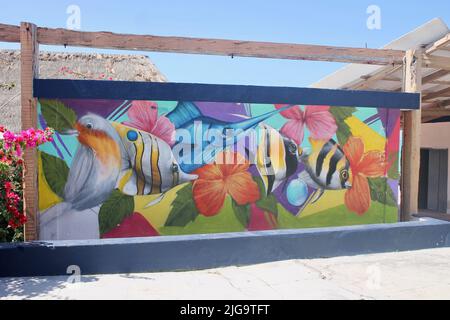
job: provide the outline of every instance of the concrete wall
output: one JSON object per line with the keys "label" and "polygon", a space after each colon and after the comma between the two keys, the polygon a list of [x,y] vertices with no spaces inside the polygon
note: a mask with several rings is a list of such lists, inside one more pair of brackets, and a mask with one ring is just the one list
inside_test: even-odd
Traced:
{"label": "concrete wall", "polygon": [[[424,148],[447,149],[450,149],[450,123],[431,123],[427,124],[422,124],[421,137],[421,147]],[[448,190],[448,209],[450,209],[450,185],[449,184]],[[450,170],[448,176],[448,180],[450,184]],[[450,157],[449,159],[449,169],[450,167]]]}

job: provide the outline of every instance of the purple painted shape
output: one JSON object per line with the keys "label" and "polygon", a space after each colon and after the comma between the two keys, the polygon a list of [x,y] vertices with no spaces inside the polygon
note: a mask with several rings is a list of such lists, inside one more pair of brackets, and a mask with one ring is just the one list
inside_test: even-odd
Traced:
{"label": "purple painted shape", "polygon": [[58,140],[63,147],[65,151],[69,154],[70,157],[72,157],[72,155],[68,148],[67,147],[62,139],[60,134],[57,132],[55,132],[55,135]]}
{"label": "purple painted shape", "polygon": [[[302,206],[294,206],[290,204],[286,196],[286,189],[289,183],[293,180],[297,179],[299,173],[304,172],[304,165],[300,162],[296,172],[296,173],[291,176],[285,181],[280,184],[278,188],[271,193],[276,197],[278,203],[282,205],[288,212],[295,216],[300,215],[299,210]],[[250,165],[249,172],[254,176],[261,177],[255,165]],[[308,187],[308,197],[316,190]]]}
{"label": "purple painted shape", "polygon": [[386,132],[386,137],[390,137],[392,133],[397,121],[400,116],[401,111],[396,109],[392,109],[378,108],[378,114],[385,130]]}
{"label": "purple painted shape", "polygon": [[397,180],[391,179],[387,179],[388,184],[390,187],[397,202],[398,204],[399,194],[399,187],[398,189],[399,181]]}
{"label": "purple painted shape", "polygon": [[378,113],[371,116],[364,121],[365,124],[369,124],[368,125],[377,120],[380,118],[379,111]]}
{"label": "purple painted shape", "polygon": [[243,116],[247,117],[250,116],[247,112],[244,104],[238,103],[233,103],[211,102],[196,102],[196,104],[204,116],[223,121],[228,122],[236,122],[241,121],[246,118],[242,117]]}
{"label": "purple painted shape", "polygon": [[[51,142],[57,153],[60,158],[64,160],[64,157],[61,151],[54,140]],[[42,128],[47,128],[47,124],[42,114],[39,114],[39,121]]]}
{"label": "purple painted shape", "polygon": [[[245,116],[250,116],[247,111],[244,104],[238,103],[207,102],[206,102],[196,102],[196,103],[203,115],[209,117],[227,122],[237,122],[243,120]],[[74,110],[78,117],[79,118],[85,115],[89,112],[91,112],[106,118],[108,116],[113,112],[126,101],[123,100],[93,99],[60,99],[64,104]]]}
{"label": "purple painted shape", "polygon": [[119,100],[97,99],[94,100],[90,99],[60,99],[64,104],[74,110],[78,118],[82,117],[88,113],[94,113],[105,118],[116,109],[123,104],[125,100]]}

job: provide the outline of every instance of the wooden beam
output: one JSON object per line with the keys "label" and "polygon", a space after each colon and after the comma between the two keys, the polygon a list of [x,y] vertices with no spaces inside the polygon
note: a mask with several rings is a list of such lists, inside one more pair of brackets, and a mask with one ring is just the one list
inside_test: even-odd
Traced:
{"label": "wooden beam", "polygon": [[19,43],[20,41],[20,27],[11,25],[1,24],[0,25],[0,42],[12,42]]}
{"label": "wooden beam", "polygon": [[[421,122],[421,109],[413,111],[404,111],[404,126],[403,131],[404,135],[402,155],[403,163],[402,169],[401,216],[401,221],[408,221],[412,219],[412,214],[418,213],[418,200],[419,180],[420,158],[420,144]],[[421,50],[408,50],[405,57],[403,83],[403,91],[421,93],[422,69],[422,54]]]}
{"label": "wooden beam", "polygon": [[438,56],[424,55],[423,60],[423,67],[428,68],[441,69],[446,70],[450,70],[450,58]]}
{"label": "wooden beam", "polygon": [[426,50],[425,54],[430,54],[436,51],[446,49],[446,45],[450,44],[450,33],[447,34],[447,35],[437,41],[433,44]]}
{"label": "wooden beam", "polygon": [[[39,45],[37,41],[37,27],[29,23],[22,23],[20,29],[21,55],[21,113],[22,129],[25,130],[31,127],[37,128],[37,118],[36,101],[33,94],[33,79],[39,77]],[[38,234],[37,216],[38,208],[38,194],[37,171],[38,167],[37,154],[36,149],[30,149],[25,152],[24,157],[25,162],[24,185],[24,211],[27,217],[27,222],[25,226],[25,237],[26,241],[38,240]]]}
{"label": "wooden beam", "polygon": [[[429,108],[425,109],[422,109],[422,115],[425,117],[437,117],[450,116],[450,109],[438,108]],[[446,103],[449,103],[449,100],[447,100]]]}
{"label": "wooden beam", "polygon": [[231,40],[178,37],[164,36],[120,34],[108,32],[84,32],[61,29],[38,28],[38,35],[39,43],[47,45],[62,45],[82,47],[90,47],[108,49],[131,50],[193,54],[251,57],[281,59],[327,61],[357,63],[379,65],[400,65],[405,51],[397,50],[389,50],[311,45]]}
{"label": "wooden beam", "polygon": [[441,78],[449,74],[450,74],[450,71],[446,70],[438,70],[422,78],[422,84],[426,84]]}
{"label": "wooden beam", "polygon": [[402,65],[398,65],[400,66],[388,67],[384,68],[381,70],[371,75],[366,76],[366,77],[359,82],[351,86],[350,89],[357,90],[361,90],[370,88],[370,87],[373,83],[386,77],[396,72],[402,68]]}
{"label": "wooden beam", "polygon": [[450,81],[436,80],[430,82],[429,83],[437,85],[441,85],[450,86]]}
{"label": "wooden beam", "polygon": [[[106,49],[131,50],[193,54],[215,55],[283,59],[339,62],[378,65],[401,65],[404,51],[387,49],[376,49],[341,47],[313,45],[281,43],[247,41],[180,37],[144,35],[118,34],[109,32],[83,32],[64,29],[38,28],[38,43],[46,45],[60,45]],[[0,41],[19,42],[19,27],[10,25],[0,25]]]}
{"label": "wooden beam", "polygon": [[424,101],[429,101],[437,98],[449,96],[450,92],[450,87],[449,87],[441,90],[424,95],[423,98]]}

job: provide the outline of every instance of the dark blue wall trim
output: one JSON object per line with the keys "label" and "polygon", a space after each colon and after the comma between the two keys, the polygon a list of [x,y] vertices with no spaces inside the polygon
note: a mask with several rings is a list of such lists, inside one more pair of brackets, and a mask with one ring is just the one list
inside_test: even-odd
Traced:
{"label": "dark blue wall trim", "polygon": [[431,219],[415,222],[347,227],[294,230],[278,230],[274,231],[203,235],[85,241],[38,242],[23,244],[0,244],[0,277],[52,275],[64,275],[69,265],[79,265],[83,274],[149,272],[202,269],[235,265],[243,265],[292,259],[315,258],[385,252],[412,250],[450,246],[450,223]]}
{"label": "dark blue wall trim", "polygon": [[350,106],[367,107],[374,107],[400,109],[418,109],[420,104],[420,94],[392,92],[335,90],[306,88],[249,86],[237,85],[223,85],[201,84],[133,82],[114,81],[70,80],[42,79],[35,79],[34,84],[35,97],[53,99],[112,99],[178,101],[192,101],[258,103],[267,103],[271,104],[278,103],[308,105]]}

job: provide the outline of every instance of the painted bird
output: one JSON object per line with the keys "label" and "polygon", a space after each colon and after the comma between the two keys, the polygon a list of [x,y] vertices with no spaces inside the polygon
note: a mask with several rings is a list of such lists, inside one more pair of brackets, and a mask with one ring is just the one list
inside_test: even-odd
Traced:
{"label": "painted bird", "polygon": [[167,143],[151,134],[115,123],[111,123],[100,116],[93,114],[87,114],[78,121],[73,130],[69,130],[64,134],[78,134],[79,145],[71,165],[63,196],[64,201],[49,209],[41,215],[41,239],[46,240],[81,239],[93,239],[99,237],[98,218],[98,213],[100,205],[107,200],[113,190],[122,184],[124,193],[131,195],[138,195],[164,192],[170,188],[198,177],[194,175],[188,175],[180,170]]}
{"label": "painted bird", "polygon": [[120,137],[117,132],[108,121],[96,115],[88,114],[80,119],[73,130],[68,130],[65,134],[77,134],[80,143],[73,159],[63,194],[63,201],[43,212],[40,216],[40,240],[65,240],[96,239],[100,238],[98,216],[100,206],[109,196],[116,185],[121,170],[126,164],[125,153],[120,143]]}
{"label": "painted bird", "polygon": [[72,204],[73,209],[82,210],[96,206],[104,202],[109,196],[111,192],[115,187],[120,173],[127,165],[128,159],[119,135],[111,123],[99,116],[94,114],[88,114],[80,119],[75,126],[76,132],[80,143],[76,153],[73,159],[64,191],[64,200]]}
{"label": "painted bird", "polygon": [[312,149],[310,154],[303,153],[301,156],[302,161],[305,166],[305,171],[299,174],[299,179],[303,180],[308,186],[317,190],[310,198],[305,205],[316,202],[321,198],[325,190],[338,190],[351,188],[350,179],[350,164],[341,147],[332,139],[327,141],[323,140],[315,140],[310,138],[311,147]]}

